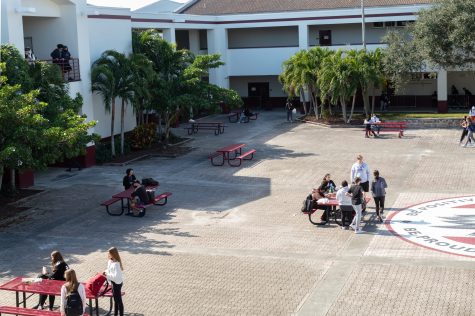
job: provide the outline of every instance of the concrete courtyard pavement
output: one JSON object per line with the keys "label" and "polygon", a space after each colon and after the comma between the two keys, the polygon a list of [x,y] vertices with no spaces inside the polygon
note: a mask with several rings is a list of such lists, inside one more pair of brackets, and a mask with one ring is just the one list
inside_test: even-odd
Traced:
{"label": "concrete courtyard pavement", "polygon": [[[60,250],[82,281],[106,268],[106,250],[113,245],[119,248],[125,266],[124,303],[127,315],[455,315],[475,315],[475,258],[438,252],[407,242],[391,234],[385,225],[375,222],[373,203],[364,219],[363,234],[357,235],[334,224],[314,227],[300,211],[302,200],[326,173],[330,173],[337,184],[348,178],[357,154],[362,154],[372,170],[377,168],[389,184],[385,216],[409,206],[431,200],[475,194],[475,149],[458,147],[459,130],[408,130],[404,139],[398,139],[394,133],[384,134],[380,139],[365,139],[361,128],[330,129],[311,125],[285,122],[285,112],[262,112],[258,120],[245,124],[228,124],[224,134],[215,137],[211,131],[199,131],[187,145],[195,149],[179,158],[153,158],[136,162],[126,167],[100,166],[69,173],[59,168],[37,174],[36,187],[46,190],[19,203],[33,209],[14,223],[0,228],[0,283],[19,275],[33,276],[46,264],[51,250]],[[122,177],[129,166],[134,169],[139,178],[152,177],[160,181],[159,191],[172,191],[173,195],[166,206],[148,208],[145,218],[110,217],[99,204],[121,189]],[[253,161],[245,161],[240,168],[211,166],[206,156],[218,148],[235,142],[243,142],[258,150]],[[14,294],[0,291],[0,305],[14,305]],[[224,115],[218,115],[206,119],[228,121]],[[176,128],[175,133],[185,135],[185,130]]]}

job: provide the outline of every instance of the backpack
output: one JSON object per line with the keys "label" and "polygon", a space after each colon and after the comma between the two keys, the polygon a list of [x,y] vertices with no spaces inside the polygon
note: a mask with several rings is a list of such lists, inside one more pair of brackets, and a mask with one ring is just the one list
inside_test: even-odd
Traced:
{"label": "backpack", "polygon": [[[109,288],[109,283],[107,282],[107,278],[102,274],[99,273],[87,280],[85,284],[86,288],[86,291],[89,291],[89,293],[96,297],[104,295],[104,294]],[[104,289],[101,292],[101,288],[102,288],[105,283]]]}
{"label": "backpack", "polygon": [[158,186],[159,184],[160,183],[152,178],[143,178],[142,181],[142,185],[147,186]]}
{"label": "backpack", "polygon": [[312,211],[314,207],[313,199],[311,194],[309,194],[303,202],[303,204],[301,210],[303,212],[312,212]]}
{"label": "backpack", "polygon": [[78,292],[77,288],[71,292],[67,295],[67,300],[65,308],[65,312],[66,316],[78,316],[83,315],[83,303],[81,298]]}

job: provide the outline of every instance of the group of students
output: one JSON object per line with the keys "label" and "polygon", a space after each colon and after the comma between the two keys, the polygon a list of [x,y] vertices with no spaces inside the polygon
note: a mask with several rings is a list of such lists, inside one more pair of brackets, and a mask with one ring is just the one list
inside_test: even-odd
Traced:
{"label": "group of students", "polygon": [[[51,273],[47,267],[43,267],[42,273],[39,277],[43,279],[47,279],[65,281],[61,288],[61,293],[60,310],[61,316],[80,315],[84,314],[86,310],[86,293],[84,285],[79,282],[75,270],[69,268],[59,251],[53,251],[51,254]],[[113,247],[108,250],[108,258],[107,269],[102,273],[111,284],[114,303],[114,316],[124,316],[124,306],[122,300],[121,291],[123,283],[123,265],[119,254],[117,248]],[[52,311],[54,308],[55,296],[49,295],[49,307],[44,306],[48,295],[40,294],[38,304],[33,307],[33,309],[46,309]],[[82,311],[77,311],[73,312],[72,301],[80,302]]]}
{"label": "group of students", "polygon": [[[474,135],[475,129],[475,106],[472,106],[471,110],[469,112],[469,116],[464,116],[464,118],[461,123],[461,126],[463,129],[459,144],[464,147],[475,147],[475,139]],[[464,144],[463,142],[466,136],[467,140]]]}
{"label": "group of students", "polygon": [[381,123],[381,120],[373,113],[373,114],[368,116],[366,120],[364,121],[365,127],[365,137],[368,138],[371,136],[375,137],[379,136],[380,130],[380,126],[377,124]]}
{"label": "group of students", "polygon": [[365,200],[366,194],[371,190],[372,195],[375,202],[377,216],[379,221],[383,221],[382,216],[384,209],[385,199],[387,184],[385,179],[381,177],[378,170],[373,170],[374,179],[370,182],[370,170],[368,164],[363,161],[363,156],[358,154],[357,161],[352,165],[350,177],[352,185],[350,187],[347,180],[341,182],[341,187],[337,188],[329,173],[325,175],[320,185],[312,190],[312,197],[314,208],[325,210],[320,219],[324,222],[328,221],[327,217],[329,212],[328,206],[323,205],[319,205],[319,201],[333,195],[335,191],[341,212],[342,229],[349,229],[350,226],[356,233],[361,233],[360,223],[363,211],[366,206]]}
{"label": "group of students", "polygon": [[123,184],[125,191],[133,187],[132,198],[130,202],[131,204],[132,213],[130,215],[138,217],[144,216],[144,211],[136,206],[139,204],[145,205],[150,203],[152,197],[148,193],[145,186],[141,184],[141,183],[136,177],[133,169],[130,168],[126,170],[126,174],[123,179]]}
{"label": "group of students", "polygon": [[69,62],[71,58],[71,55],[67,46],[62,44],[57,44],[56,50],[55,48],[50,55],[54,64],[57,64],[61,69],[64,74],[68,74],[68,79],[72,80],[72,78],[69,78],[69,73],[72,69],[71,64],[70,66]]}

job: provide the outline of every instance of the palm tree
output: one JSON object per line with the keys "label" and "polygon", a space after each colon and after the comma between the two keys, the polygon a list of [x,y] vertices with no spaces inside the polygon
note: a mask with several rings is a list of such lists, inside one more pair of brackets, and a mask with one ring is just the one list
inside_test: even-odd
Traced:
{"label": "palm tree", "polygon": [[304,112],[307,114],[305,91],[309,93],[311,107],[314,111],[317,118],[319,117],[319,109],[318,100],[320,95],[317,83],[318,75],[323,59],[332,54],[333,52],[325,48],[317,47],[307,50],[303,50],[294,55],[283,63],[283,71],[279,77],[279,79],[288,95],[292,97],[301,96],[304,103]]}
{"label": "palm tree", "polygon": [[92,70],[91,75],[92,91],[97,93],[102,96],[103,101],[106,111],[111,113],[111,156],[115,158],[114,123],[115,125],[115,101],[117,94],[115,87],[115,78],[113,73],[111,69],[106,65],[102,65],[94,64]]}
{"label": "palm tree", "polygon": [[[124,154],[124,143],[125,109],[128,102],[132,99],[134,86],[130,62],[125,55],[114,50],[107,50],[102,53],[99,59],[94,62],[93,66],[93,70],[99,66],[103,66],[109,69],[110,73],[113,78],[110,96],[112,105],[111,108],[111,135],[112,155],[115,156],[114,126],[113,128],[115,112],[115,98],[119,97],[122,99],[121,110],[121,154]],[[93,90],[94,88],[94,80],[93,82]]]}
{"label": "palm tree", "polygon": [[155,74],[152,63],[144,54],[133,54],[129,56],[134,85],[134,94],[131,103],[137,116],[137,125],[140,125],[144,123],[144,117],[143,112],[150,109],[150,104],[152,96],[151,89]]}
{"label": "palm tree", "polygon": [[343,52],[340,50],[333,54],[327,57],[323,60],[321,69],[319,73],[318,84],[323,98],[328,99],[335,104],[341,103],[343,119],[346,123],[350,123],[347,119],[347,103],[350,97],[354,95],[357,89],[358,85],[356,73],[352,64],[351,58],[344,56]]}

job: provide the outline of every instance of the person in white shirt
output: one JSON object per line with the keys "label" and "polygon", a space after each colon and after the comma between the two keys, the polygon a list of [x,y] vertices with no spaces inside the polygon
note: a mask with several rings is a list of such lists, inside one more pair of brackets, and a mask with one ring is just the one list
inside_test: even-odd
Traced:
{"label": "person in white shirt", "polygon": [[471,110],[469,112],[469,116],[472,121],[475,120],[475,106],[472,106]]}
{"label": "person in white shirt", "polygon": [[[77,297],[78,293],[81,300],[80,306],[81,304],[82,311],[81,316],[85,312],[86,306],[86,295],[84,285],[78,282],[75,271],[73,269],[69,269],[64,274],[66,282],[62,285],[61,290],[61,295],[60,310],[61,316],[67,316],[68,298],[70,295],[73,302],[73,295]],[[71,303],[70,307],[73,305]]]}
{"label": "person in white shirt", "polygon": [[357,159],[357,160],[353,165],[351,169],[351,173],[350,177],[353,184],[358,176],[361,180],[360,186],[362,187],[364,192],[369,192],[370,171],[369,167],[367,163],[363,161],[363,156],[358,154]]}
{"label": "person in white shirt", "polygon": [[371,119],[372,123],[371,128],[374,134],[375,130],[377,132],[377,136],[379,136],[381,127],[380,125],[381,121],[376,115],[376,114],[373,113]]}
{"label": "person in white shirt", "polygon": [[353,216],[352,217],[353,209],[351,199],[351,197],[347,195],[349,189],[348,184],[346,180],[342,182],[341,187],[337,192],[336,197],[340,206],[342,229],[349,229],[349,224],[352,222]]}
{"label": "person in white shirt", "polygon": [[108,251],[108,263],[107,268],[103,273],[112,284],[112,291],[114,302],[114,316],[124,316],[124,308],[121,294],[121,290],[123,283],[123,273],[122,275],[123,267],[122,262],[119,254],[117,248],[111,247]]}

